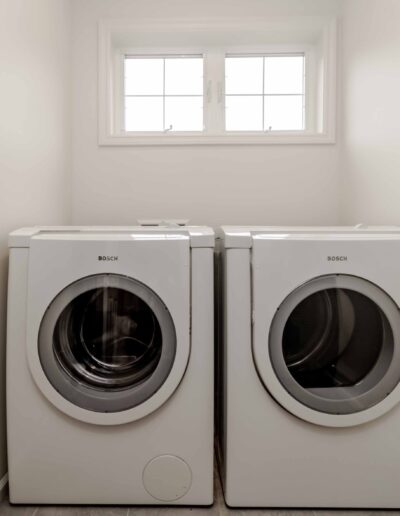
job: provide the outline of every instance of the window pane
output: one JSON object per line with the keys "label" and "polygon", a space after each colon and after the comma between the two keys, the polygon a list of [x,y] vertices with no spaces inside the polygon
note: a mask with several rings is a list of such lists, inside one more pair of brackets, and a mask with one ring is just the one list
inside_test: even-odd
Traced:
{"label": "window pane", "polygon": [[125,58],[125,95],[163,95],[163,59],[155,58]]}
{"label": "window pane", "polygon": [[165,95],[203,95],[203,58],[170,58],[165,60]]}
{"label": "window pane", "polygon": [[281,57],[275,56],[265,57],[265,89],[264,93],[269,94],[302,94],[304,89],[304,56],[285,56]]}
{"label": "window pane", "polygon": [[174,131],[203,131],[203,97],[165,97],[165,128]]}
{"label": "window pane", "polygon": [[229,57],[225,59],[225,94],[262,94],[263,74],[263,57]]}
{"label": "window pane", "polygon": [[225,96],[226,116],[226,130],[231,131],[240,130],[244,131],[253,130],[262,130],[263,115],[262,114],[262,95],[258,96]]}
{"label": "window pane", "polygon": [[163,131],[163,101],[162,97],[127,97],[125,105],[125,131]]}
{"label": "window pane", "polygon": [[295,96],[265,96],[264,109],[264,126],[265,130],[300,130],[304,129],[303,118],[303,96],[297,95]]}

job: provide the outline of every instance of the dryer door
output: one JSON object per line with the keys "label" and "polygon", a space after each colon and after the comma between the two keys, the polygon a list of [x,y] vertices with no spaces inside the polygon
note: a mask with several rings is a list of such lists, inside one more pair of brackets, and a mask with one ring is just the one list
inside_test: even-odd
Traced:
{"label": "dryer door", "polygon": [[48,380],[61,396],[77,407],[95,412],[110,413],[125,411],[143,403],[154,395],[166,381],[172,368],[176,352],[176,335],[173,320],[163,301],[147,286],[131,278],[115,274],[97,274],[79,280],[65,288],[50,304],[42,320],[39,332],[38,347],[40,363]]}
{"label": "dryer door", "polygon": [[373,419],[390,408],[394,400],[392,394],[400,382],[400,317],[398,308],[392,299],[377,286],[362,278],[345,275],[329,275],[316,278],[304,284],[291,293],[282,303],[276,312],[271,324],[268,343],[269,357],[275,377],[279,380],[280,389],[272,382],[266,382],[271,394],[284,406],[297,416],[313,422],[335,426],[351,425]]}

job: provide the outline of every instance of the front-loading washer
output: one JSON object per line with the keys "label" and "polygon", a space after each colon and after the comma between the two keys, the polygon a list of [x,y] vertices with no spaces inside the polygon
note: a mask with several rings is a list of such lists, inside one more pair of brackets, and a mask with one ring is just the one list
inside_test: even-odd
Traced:
{"label": "front-loading washer", "polygon": [[398,480],[400,473],[400,384],[400,231],[394,228],[266,228],[224,227],[222,231],[221,273],[223,342],[220,359],[222,380],[219,388],[223,402],[220,412],[219,450],[225,498],[230,506],[264,507],[400,508]]}
{"label": "front-loading washer", "polygon": [[199,227],[40,227],[22,229],[12,233],[9,240],[10,252],[7,348],[7,423],[10,499],[12,503],[49,504],[169,504],[210,505],[213,499],[213,230]]}

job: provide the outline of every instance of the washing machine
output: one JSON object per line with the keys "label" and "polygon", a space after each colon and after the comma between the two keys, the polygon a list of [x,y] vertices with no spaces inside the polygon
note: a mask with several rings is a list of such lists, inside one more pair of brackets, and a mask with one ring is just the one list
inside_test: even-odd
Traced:
{"label": "washing machine", "polygon": [[268,228],[224,227],[221,233],[222,300],[221,395],[219,452],[226,503],[231,506],[254,507],[400,508],[400,267],[400,232],[398,228]]}
{"label": "washing machine", "polygon": [[14,231],[10,236],[7,360],[7,422],[10,502],[28,504],[163,504],[210,505],[213,501],[213,230],[200,227],[36,227]]}

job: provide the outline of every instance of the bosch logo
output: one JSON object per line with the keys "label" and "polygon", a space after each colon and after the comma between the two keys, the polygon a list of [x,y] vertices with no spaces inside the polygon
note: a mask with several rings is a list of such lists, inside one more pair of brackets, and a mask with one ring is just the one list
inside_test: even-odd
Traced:
{"label": "bosch logo", "polygon": [[339,262],[344,262],[348,260],[347,256],[328,256],[327,259],[328,261]]}
{"label": "bosch logo", "polygon": [[108,261],[106,262],[113,261],[118,261],[118,256],[108,256],[102,255],[104,256],[98,256],[98,261]]}

